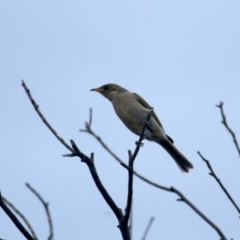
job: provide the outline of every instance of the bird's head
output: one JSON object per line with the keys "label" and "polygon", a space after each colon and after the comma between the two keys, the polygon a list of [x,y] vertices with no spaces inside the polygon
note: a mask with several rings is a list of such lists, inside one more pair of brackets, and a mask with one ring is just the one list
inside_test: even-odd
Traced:
{"label": "bird's head", "polygon": [[111,101],[114,96],[115,95],[121,93],[128,91],[127,90],[118,85],[114,84],[106,84],[100,87],[91,89],[90,91],[95,91],[100,93],[105,97]]}

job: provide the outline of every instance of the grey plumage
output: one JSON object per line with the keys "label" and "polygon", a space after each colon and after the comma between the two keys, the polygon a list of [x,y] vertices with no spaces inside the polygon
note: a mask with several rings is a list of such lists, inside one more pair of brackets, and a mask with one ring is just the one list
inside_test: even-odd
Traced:
{"label": "grey plumage", "polygon": [[[118,116],[129,130],[138,135],[140,135],[142,130],[143,122],[146,118],[148,114],[151,109],[150,105],[140,96],[125,89],[115,84],[106,84],[98,88],[92,89],[92,91],[96,91],[100,93],[105,97],[112,102],[115,111]],[[153,141],[161,145],[172,157],[176,162],[180,169],[184,172],[188,172],[193,166],[181,152],[174,146],[173,141],[169,136],[167,136],[161,123],[154,112],[150,120],[149,127],[145,130],[144,137],[148,140]]]}

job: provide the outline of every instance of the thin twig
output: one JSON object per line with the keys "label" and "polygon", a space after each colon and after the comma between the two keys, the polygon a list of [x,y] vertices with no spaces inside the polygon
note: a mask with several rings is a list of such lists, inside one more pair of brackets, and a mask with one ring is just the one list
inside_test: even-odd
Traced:
{"label": "thin twig", "polygon": [[[8,216],[12,221],[20,232],[24,235],[26,239],[31,240],[37,240],[37,238],[33,230],[30,225],[26,219],[18,210],[16,212],[16,208],[11,204],[10,205],[8,201],[6,201],[6,199],[1,196],[1,191],[0,194],[0,205],[1,207]],[[5,202],[21,217],[28,227],[33,234],[34,237],[32,237],[30,233],[27,230],[21,223],[10,209],[5,203]]]}
{"label": "thin twig", "polygon": [[134,159],[132,154],[130,150],[128,152],[129,156],[129,160],[128,181],[128,190],[127,201],[126,205],[125,212],[123,219],[122,224],[124,224],[128,225],[128,222],[132,206],[133,187],[133,165]]}
{"label": "thin twig", "polygon": [[43,200],[43,199],[39,193],[28,183],[26,183],[26,188],[27,186],[29,190],[37,197],[44,207],[44,209],[45,209],[48,221],[49,229],[49,233],[48,240],[53,240],[53,225],[50,212],[49,208],[49,204]]}
{"label": "thin twig", "polygon": [[240,209],[235,202],[227,190],[224,186],[221,181],[215,173],[209,161],[203,157],[201,153],[199,151],[197,152],[202,159],[206,164],[210,171],[209,175],[213,177],[217,182],[230,201],[236,209],[240,215]]}
{"label": "thin twig", "polygon": [[37,240],[38,239],[34,230],[33,229],[33,228],[29,222],[23,214],[9,201],[4,197],[2,197],[2,198],[13,211],[21,218],[28,228],[33,237],[33,238]]}
{"label": "thin twig", "polygon": [[68,149],[72,152],[73,152],[73,149],[65,142],[63,138],[61,138],[58,134],[48,122],[44,116],[41,112],[39,108],[39,105],[37,105],[30,92],[30,91],[22,79],[22,85],[34,108],[37,113],[44,123],[57,139]]}
{"label": "thin twig", "polygon": [[155,219],[154,217],[151,217],[145,231],[143,235],[142,240],[146,240],[147,235],[152,224]]}
{"label": "thin twig", "polygon": [[90,107],[89,116],[90,114],[89,120],[90,118],[89,122],[85,122],[85,128],[87,129],[81,129],[78,131],[83,132],[84,132],[89,134],[93,136],[94,138],[98,140],[98,141],[102,146],[105,149],[121,164],[124,164],[127,165],[112,151],[111,150],[102,140],[101,137],[94,133],[92,129],[91,130],[92,118],[92,110]]}
{"label": "thin twig", "polygon": [[225,126],[229,133],[232,135],[233,141],[236,147],[237,151],[239,155],[240,158],[240,148],[235,134],[229,126],[227,122],[227,121],[226,117],[224,113],[223,106],[224,103],[222,102],[221,101],[219,105],[217,105],[215,106],[219,108],[221,113],[222,119],[221,123]]}
{"label": "thin twig", "polygon": [[178,201],[182,201],[186,203],[189,206],[201,217],[214,229],[215,229],[217,233],[218,233],[221,238],[221,240],[227,240],[227,239],[220,229],[215,225],[217,224],[215,224],[208,218],[195,206],[179,191],[176,189],[172,187],[171,188],[172,192],[176,193],[179,197],[180,195],[180,199],[178,199]]}
{"label": "thin twig", "polygon": [[92,108],[90,108],[89,121],[90,126],[92,123]]}

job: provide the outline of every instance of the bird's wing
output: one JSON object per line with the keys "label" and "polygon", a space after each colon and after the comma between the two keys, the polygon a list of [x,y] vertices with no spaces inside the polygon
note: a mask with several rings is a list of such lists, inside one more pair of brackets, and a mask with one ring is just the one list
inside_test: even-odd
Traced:
{"label": "bird's wing", "polygon": [[[152,108],[142,97],[135,93],[133,93],[135,96],[137,101],[144,107],[148,109],[152,109]],[[156,121],[159,125],[159,126],[163,128],[163,127],[160,121],[155,113],[156,112],[153,112],[153,116]]]}
{"label": "bird's wing", "polygon": [[[135,93],[133,93],[136,98],[137,102],[138,102],[144,107],[148,109],[152,109],[152,108],[142,97]],[[153,116],[156,121],[159,125],[159,126],[163,128],[163,127],[160,121],[155,113],[156,112],[153,112]],[[167,138],[171,141],[170,142],[174,143],[173,139],[167,135],[166,134]]]}

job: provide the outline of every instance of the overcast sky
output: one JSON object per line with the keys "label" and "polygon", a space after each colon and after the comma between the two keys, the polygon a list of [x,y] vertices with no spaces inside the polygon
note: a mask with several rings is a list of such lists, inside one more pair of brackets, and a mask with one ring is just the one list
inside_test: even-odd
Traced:
{"label": "overcast sky", "polygon": [[[93,108],[93,123],[92,127],[118,156],[127,161],[129,148],[133,151],[138,137],[129,131],[116,116],[110,102],[97,93],[88,91],[107,83],[116,83],[144,97],[154,109],[164,126],[166,133],[174,139],[175,144],[194,165],[194,169],[188,174],[182,173],[165,150],[155,143],[144,141],[144,146],[140,150],[134,166],[137,171],[151,180],[168,187],[173,186],[178,189],[223,231],[227,238],[240,239],[239,215],[212,177],[209,176],[207,167],[197,154],[199,150],[211,163],[218,176],[230,192],[237,203],[240,204],[239,180],[240,172],[240,160],[231,138],[221,123],[220,110],[214,106],[222,100],[229,124],[240,140],[240,1],[114,1],[53,1],[0,1],[0,82],[1,136],[0,189],[3,195],[9,200],[28,218],[40,239],[48,239],[48,226],[44,210],[41,204],[25,186],[25,182],[29,182],[50,205],[56,240],[77,239],[97,240],[108,239],[120,240],[121,236],[117,224],[117,219],[96,188],[86,165],[75,158],[65,158],[61,155],[70,152],[57,141],[36,114],[20,84],[23,78],[44,115],[61,136],[67,141],[73,139],[85,154],[95,153],[95,163],[101,180],[119,207],[124,209],[127,195],[127,171],[122,167],[88,134],[79,132],[89,118],[89,108]],[[156,189],[134,177],[133,234],[133,240],[140,240],[150,217],[156,217],[146,240],[165,239],[169,240],[184,239],[219,239],[217,233],[185,204],[177,201],[176,195]],[[20,240],[24,238],[0,209],[0,238],[7,240]]]}

